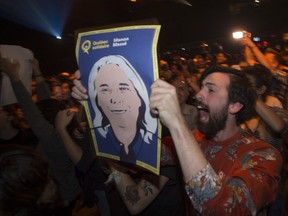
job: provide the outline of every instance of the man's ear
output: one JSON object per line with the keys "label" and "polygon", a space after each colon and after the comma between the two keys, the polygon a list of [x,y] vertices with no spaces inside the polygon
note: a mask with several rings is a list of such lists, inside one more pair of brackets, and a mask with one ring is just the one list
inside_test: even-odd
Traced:
{"label": "man's ear", "polygon": [[242,109],[243,106],[244,105],[238,102],[235,103],[231,104],[230,103],[228,110],[229,108],[229,113],[232,114],[234,114],[238,112]]}

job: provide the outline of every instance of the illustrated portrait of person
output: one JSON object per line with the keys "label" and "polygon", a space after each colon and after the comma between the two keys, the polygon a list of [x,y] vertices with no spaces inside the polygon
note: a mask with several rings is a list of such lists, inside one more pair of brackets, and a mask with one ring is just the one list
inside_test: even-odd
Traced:
{"label": "illustrated portrait of person", "polygon": [[[134,68],[123,56],[117,55],[110,55],[101,58],[95,63],[90,72],[88,80],[88,93],[95,115],[93,121],[98,149],[101,152],[118,156],[123,161],[136,164],[136,160],[155,166],[157,158],[157,119],[152,117],[150,113],[148,93],[145,84],[140,76]],[[155,152],[155,158],[153,155]]]}

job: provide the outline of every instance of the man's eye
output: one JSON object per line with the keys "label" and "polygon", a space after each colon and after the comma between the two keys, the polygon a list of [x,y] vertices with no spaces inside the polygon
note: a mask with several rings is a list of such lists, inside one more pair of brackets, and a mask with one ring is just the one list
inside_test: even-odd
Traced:
{"label": "man's eye", "polygon": [[214,93],[215,91],[212,89],[208,89],[209,94],[210,93]]}
{"label": "man's eye", "polygon": [[101,88],[100,92],[101,90],[101,93],[106,93],[110,92],[110,88],[106,87],[108,88]]}
{"label": "man's eye", "polygon": [[122,91],[129,91],[130,90],[129,87],[119,87],[119,90]]}

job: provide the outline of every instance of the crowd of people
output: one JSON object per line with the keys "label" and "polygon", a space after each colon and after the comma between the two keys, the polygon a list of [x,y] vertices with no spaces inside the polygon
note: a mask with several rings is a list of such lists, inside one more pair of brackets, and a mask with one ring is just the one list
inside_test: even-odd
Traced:
{"label": "crowd of people", "polygon": [[[33,70],[33,87],[31,96],[21,81],[19,74],[20,65],[17,59],[13,61],[0,55],[0,69],[9,78],[18,103],[0,107],[0,215],[15,216],[40,216],[137,215],[182,215],[186,216],[203,215],[288,215],[287,153],[288,137],[288,65],[287,50],[282,52],[270,48],[260,49],[249,36],[239,39],[239,46],[244,48],[237,62],[222,50],[214,54],[197,54],[190,58],[179,55],[171,55],[159,59],[159,79],[152,84],[148,107],[154,116],[160,119],[162,126],[160,174],[158,175],[124,162],[96,157],[93,143],[82,103],[88,99],[89,90],[84,87],[81,81],[81,70],[70,76],[63,75],[44,77],[36,59],[30,62]],[[116,64],[108,67],[121,67]],[[96,105],[98,97],[94,96]]]}

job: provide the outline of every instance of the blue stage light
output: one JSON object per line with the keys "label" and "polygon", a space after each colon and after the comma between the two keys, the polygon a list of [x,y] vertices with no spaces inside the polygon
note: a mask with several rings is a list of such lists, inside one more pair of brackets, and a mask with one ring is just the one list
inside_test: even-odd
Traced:
{"label": "blue stage light", "polygon": [[0,1],[0,17],[7,19],[33,29],[50,34],[56,37],[62,34],[62,32],[74,1],[75,0],[20,0],[11,0],[7,1]]}

